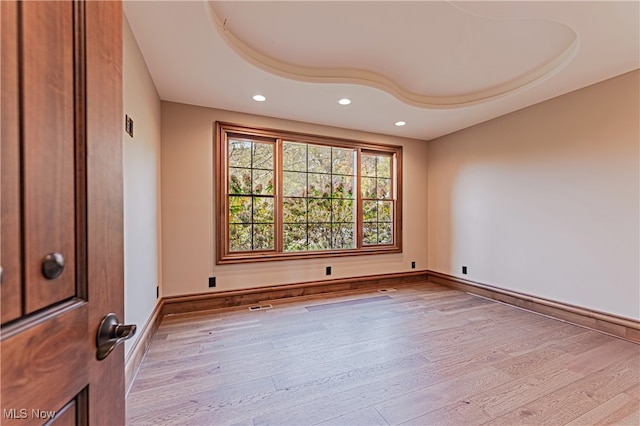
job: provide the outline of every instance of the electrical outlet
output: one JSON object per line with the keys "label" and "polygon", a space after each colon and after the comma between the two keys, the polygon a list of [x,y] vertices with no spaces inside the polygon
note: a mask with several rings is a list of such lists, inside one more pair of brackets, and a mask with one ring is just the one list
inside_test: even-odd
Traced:
{"label": "electrical outlet", "polygon": [[326,269],[326,275],[331,275],[332,271],[332,270],[331,266],[327,266]]}
{"label": "electrical outlet", "polygon": [[216,277],[209,277],[208,284],[209,287],[216,287]]}
{"label": "electrical outlet", "polygon": [[125,130],[127,134],[129,134],[130,137],[133,137],[133,122],[132,118],[127,115],[125,115]]}
{"label": "electrical outlet", "polygon": [[413,261],[411,263],[411,268],[414,269],[416,268],[416,263],[417,262]]}
{"label": "electrical outlet", "polygon": [[467,266],[462,266],[462,274],[465,274],[466,276],[467,272]]}

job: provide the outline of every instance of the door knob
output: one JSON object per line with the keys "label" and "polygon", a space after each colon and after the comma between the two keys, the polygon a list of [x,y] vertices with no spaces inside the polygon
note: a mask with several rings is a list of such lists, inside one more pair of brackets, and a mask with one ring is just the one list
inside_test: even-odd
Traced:
{"label": "door knob", "polygon": [[45,278],[49,280],[55,279],[61,275],[64,269],[64,257],[58,252],[48,254],[43,260],[42,265],[42,272]]}
{"label": "door knob", "polygon": [[97,360],[104,360],[113,350],[117,345],[134,336],[136,331],[136,325],[128,325],[120,324],[118,318],[113,312],[104,317],[98,329],[96,340],[97,346]]}

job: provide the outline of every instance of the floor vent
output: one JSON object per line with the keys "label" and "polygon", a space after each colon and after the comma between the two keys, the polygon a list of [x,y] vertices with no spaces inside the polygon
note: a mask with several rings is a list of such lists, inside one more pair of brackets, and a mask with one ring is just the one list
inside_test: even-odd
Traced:
{"label": "floor vent", "polygon": [[274,307],[270,304],[265,304],[263,305],[259,305],[249,306],[248,310],[249,309],[251,311],[257,311],[271,309]]}
{"label": "floor vent", "polygon": [[398,290],[394,288],[382,288],[384,289],[380,289],[377,291],[381,293],[385,293],[394,292]]}

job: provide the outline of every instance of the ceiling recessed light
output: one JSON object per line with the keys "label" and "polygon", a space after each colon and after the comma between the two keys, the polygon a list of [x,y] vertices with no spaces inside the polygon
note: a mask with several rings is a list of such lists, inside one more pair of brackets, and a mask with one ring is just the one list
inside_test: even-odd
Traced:
{"label": "ceiling recessed light", "polygon": [[266,100],[266,97],[262,95],[254,95],[252,99],[258,102],[262,102]]}
{"label": "ceiling recessed light", "polygon": [[338,103],[341,105],[349,105],[351,102],[351,100],[347,98],[343,98],[338,101]]}
{"label": "ceiling recessed light", "polygon": [[399,121],[395,122],[395,125],[398,126],[402,126],[406,125],[406,122],[404,121]]}

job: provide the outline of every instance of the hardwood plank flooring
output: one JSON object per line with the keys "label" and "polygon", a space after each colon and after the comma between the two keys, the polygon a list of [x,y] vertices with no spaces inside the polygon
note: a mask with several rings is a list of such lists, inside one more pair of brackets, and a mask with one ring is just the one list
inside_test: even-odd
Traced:
{"label": "hardwood plank flooring", "polygon": [[382,294],[372,290],[357,290],[331,295],[270,301],[274,309],[250,312],[246,306],[164,317],[137,374],[127,400],[127,425],[157,424],[166,425],[430,425],[597,424],[640,425],[640,345],[427,282],[396,287],[397,291]]}

